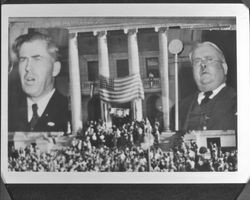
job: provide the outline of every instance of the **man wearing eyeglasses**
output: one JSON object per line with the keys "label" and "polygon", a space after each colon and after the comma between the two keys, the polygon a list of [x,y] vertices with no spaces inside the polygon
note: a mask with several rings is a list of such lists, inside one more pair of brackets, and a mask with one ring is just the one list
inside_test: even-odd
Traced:
{"label": "man wearing eyeglasses", "polygon": [[237,95],[234,89],[226,85],[226,78],[228,67],[223,53],[218,46],[210,42],[203,42],[195,45],[192,51],[189,55],[192,64],[193,76],[199,91],[192,95],[182,100],[179,107],[179,125],[181,130],[236,130]]}

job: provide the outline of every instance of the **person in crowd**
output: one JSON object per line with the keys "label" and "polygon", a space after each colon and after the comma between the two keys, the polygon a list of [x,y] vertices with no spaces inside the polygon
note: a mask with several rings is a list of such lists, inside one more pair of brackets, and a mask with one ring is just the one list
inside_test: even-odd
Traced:
{"label": "person in crowd", "polygon": [[160,127],[159,122],[155,122],[154,125],[152,132],[152,133],[154,137],[154,144],[155,146],[159,146],[160,140],[160,136],[159,125]]}
{"label": "person in crowd", "polygon": [[[237,95],[235,90],[226,84],[226,79],[228,70],[228,66],[223,53],[217,45],[211,42],[203,42],[195,45],[189,56],[192,64],[193,76],[198,89],[198,91],[180,101],[179,108],[179,130],[236,130],[237,120],[236,116],[237,114]],[[171,126],[174,127],[174,120],[172,120]]]}
{"label": "person in crowd", "polygon": [[60,93],[55,87],[55,78],[60,72],[61,68],[61,64],[59,60],[59,49],[50,36],[37,32],[33,32],[19,36],[15,41],[13,48],[17,58],[18,72],[21,84],[22,91],[20,96],[9,96],[9,131],[41,131],[45,132],[50,131],[62,131],[66,132],[69,113],[68,108],[68,103],[67,98]]}
{"label": "person in crowd", "polygon": [[[62,172],[70,171],[85,172],[143,172],[149,170],[148,165],[148,158],[150,158],[150,171],[161,172],[192,171],[237,171],[237,151],[235,148],[234,150],[219,152],[223,150],[213,151],[203,146],[198,147],[195,141],[186,142],[184,146],[182,137],[180,137],[173,148],[168,151],[164,150],[164,151],[156,145],[151,146],[148,157],[148,150],[143,149],[141,144],[128,142],[127,132],[123,132],[126,128],[131,129],[130,125],[127,126],[116,127],[118,130],[121,129],[121,139],[126,141],[116,145],[106,146],[107,143],[91,141],[89,133],[93,135],[93,132],[85,132],[86,136],[85,137],[77,136],[73,138],[70,144],[60,149],[52,149],[46,152],[41,152],[36,144],[33,143],[23,148],[17,149],[12,146],[9,151],[8,167],[9,171],[39,171]],[[102,132],[106,127],[96,123],[92,123],[88,125],[96,132],[98,131]],[[107,134],[96,134],[96,141],[99,137],[103,137],[106,142],[106,136],[115,135],[115,128],[113,131]],[[85,130],[89,130],[88,126]],[[99,127],[99,131],[95,128]]]}

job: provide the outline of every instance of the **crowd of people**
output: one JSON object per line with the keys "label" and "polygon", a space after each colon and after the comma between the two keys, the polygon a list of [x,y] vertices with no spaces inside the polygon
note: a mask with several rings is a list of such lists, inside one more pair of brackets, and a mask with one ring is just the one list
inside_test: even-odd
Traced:
{"label": "crowd of people", "polygon": [[[186,142],[183,136],[178,137],[173,146],[169,151],[163,151],[159,146],[159,130],[158,132],[159,123],[155,123],[153,128],[148,121],[138,122],[133,121],[120,127],[113,126],[112,128],[106,128],[102,122],[91,121],[87,123],[85,130],[73,138],[70,145],[61,149],[53,150],[46,152],[41,152],[35,143],[29,145],[25,148],[15,149],[13,146],[9,153],[9,161],[8,165],[9,171],[41,171],[64,172],[68,171],[91,172],[142,172],[146,171],[165,172],[194,171],[237,171],[237,151],[233,150],[225,152],[215,144],[211,144],[209,148],[203,147],[198,147],[195,141]],[[150,141],[146,140],[150,135],[155,139],[152,145],[144,146]]]}
{"label": "crowd of people", "polygon": [[178,171],[182,172],[189,171],[237,171],[237,149],[232,149],[229,151],[223,151],[221,147],[218,147],[216,143],[211,143],[209,148],[202,146],[198,147],[195,141],[187,142],[185,141],[183,136],[179,136],[175,143],[172,150],[166,154],[167,153],[163,153],[160,157],[160,166],[159,163],[159,158],[154,171]]}

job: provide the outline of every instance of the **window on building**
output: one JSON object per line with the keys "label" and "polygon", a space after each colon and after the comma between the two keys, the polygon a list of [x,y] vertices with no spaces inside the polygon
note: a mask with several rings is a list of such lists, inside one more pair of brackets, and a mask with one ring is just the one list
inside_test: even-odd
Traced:
{"label": "window on building", "polygon": [[129,72],[128,59],[121,59],[123,60],[118,60],[116,61],[117,71],[117,77],[124,77],[129,75]]}
{"label": "window on building", "polygon": [[98,61],[88,61],[87,66],[88,64],[88,80],[90,81],[94,81],[98,80],[99,74],[98,65]]}
{"label": "window on building", "polygon": [[149,58],[146,58],[146,63],[147,77],[152,76],[153,73],[153,77],[157,78],[161,77],[158,75],[160,74],[159,71],[159,62],[157,57],[153,57]]}

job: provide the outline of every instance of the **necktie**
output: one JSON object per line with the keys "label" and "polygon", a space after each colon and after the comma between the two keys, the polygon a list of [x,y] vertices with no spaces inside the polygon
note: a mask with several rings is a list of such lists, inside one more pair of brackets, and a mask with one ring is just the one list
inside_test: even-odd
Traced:
{"label": "necktie", "polygon": [[212,91],[208,91],[204,93],[205,96],[202,100],[200,105],[203,105],[207,103],[210,99],[209,97],[211,96],[213,92]]}
{"label": "necktie", "polygon": [[33,115],[30,122],[30,130],[33,131],[35,126],[36,125],[39,118],[38,113],[37,112],[38,108],[37,104],[33,104],[32,107]]}

